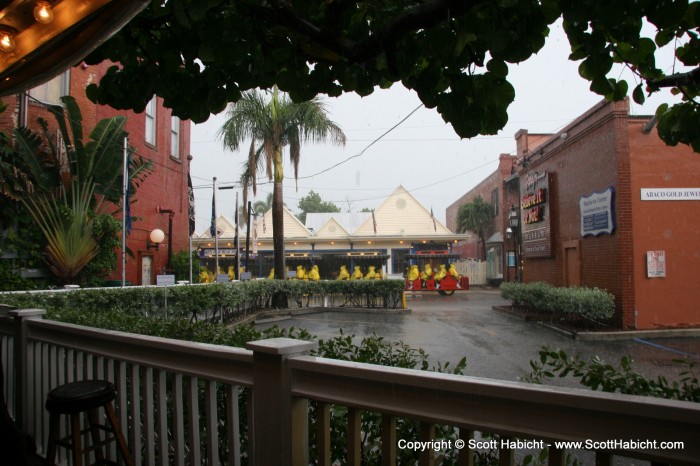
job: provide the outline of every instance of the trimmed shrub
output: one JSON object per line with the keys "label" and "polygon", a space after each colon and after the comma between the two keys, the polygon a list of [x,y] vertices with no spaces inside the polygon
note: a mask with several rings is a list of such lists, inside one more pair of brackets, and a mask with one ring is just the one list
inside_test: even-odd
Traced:
{"label": "trimmed shrub", "polygon": [[596,288],[574,287],[567,288],[563,287],[555,287],[546,283],[535,282],[533,283],[509,283],[501,285],[501,296],[512,303],[513,307],[518,307],[537,312],[548,313],[559,317],[574,318],[582,318],[595,321],[606,320],[613,317],[615,309],[614,295],[604,290]]}
{"label": "trimmed shrub", "polygon": [[369,280],[341,281],[254,280],[245,282],[165,287],[139,287],[83,289],[67,291],[63,290],[29,293],[14,293],[0,294],[0,302],[23,308],[40,308],[49,311],[73,310],[81,312],[112,310],[119,311],[127,315],[136,315],[154,317],[188,317],[195,313],[205,315],[213,310],[243,307],[264,308],[274,294],[280,292],[285,293],[291,298],[300,298],[306,295],[317,295],[340,294],[351,296],[368,296],[383,299],[386,307],[394,307],[398,304],[405,285],[402,280]]}

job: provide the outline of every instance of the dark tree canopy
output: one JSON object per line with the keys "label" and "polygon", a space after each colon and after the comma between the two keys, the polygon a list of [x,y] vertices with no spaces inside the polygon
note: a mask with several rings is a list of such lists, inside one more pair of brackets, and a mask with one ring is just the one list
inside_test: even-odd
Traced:
{"label": "dark tree canopy", "polygon": [[320,195],[312,190],[308,194],[308,195],[301,198],[298,203],[298,207],[301,211],[297,216],[302,223],[306,223],[306,217],[307,213],[336,213],[341,211],[341,209],[333,203],[329,201],[323,201]]}
{"label": "dark tree canopy", "polygon": [[[201,122],[239,99],[244,90],[277,86],[299,102],[323,93],[334,97],[346,91],[366,95],[397,82],[415,91],[427,108],[435,108],[461,137],[494,134],[506,125],[508,108],[516,93],[507,79],[508,64],[525,61],[543,47],[551,24],[561,17],[572,48],[571,60],[580,61],[579,74],[591,82],[591,90],[610,99],[623,99],[630,90],[636,102],[642,102],[648,94],[664,90],[682,94],[685,102],[657,110],[660,136],[669,144],[688,143],[700,151],[698,96],[700,49],[698,3],[681,0],[407,0],[382,1],[194,0],[156,1],[86,60],[92,64],[108,59],[122,64],[111,69],[98,85],[89,85],[88,94],[94,101],[122,109],[142,111],[154,93],[164,98],[164,104],[181,118]],[[656,68],[655,56],[659,47],[677,41],[676,59],[693,70],[678,74]],[[614,63],[626,63],[636,74],[638,82],[629,84],[610,72]],[[644,19],[657,28],[654,38],[643,37],[641,32]]]}

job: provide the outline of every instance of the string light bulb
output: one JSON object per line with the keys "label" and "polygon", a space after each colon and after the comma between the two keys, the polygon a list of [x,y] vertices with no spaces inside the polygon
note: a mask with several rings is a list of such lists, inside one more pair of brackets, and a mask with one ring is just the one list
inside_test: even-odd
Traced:
{"label": "string light bulb", "polygon": [[37,1],[37,2],[33,12],[36,21],[42,24],[48,24],[52,22],[54,18],[54,16],[51,5],[48,1],[42,0]]}
{"label": "string light bulb", "polygon": [[8,53],[14,51],[16,45],[14,37],[15,31],[9,28],[2,27],[4,28],[0,28],[0,51]]}

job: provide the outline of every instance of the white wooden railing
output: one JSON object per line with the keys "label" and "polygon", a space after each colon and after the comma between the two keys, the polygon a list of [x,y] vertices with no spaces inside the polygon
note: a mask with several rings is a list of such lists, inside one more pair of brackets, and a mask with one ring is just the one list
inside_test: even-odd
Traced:
{"label": "white wooden railing", "polygon": [[[506,439],[530,439],[554,445],[555,441],[593,441],[640,440],[657,441],[657,447],[597,449],[594,454],[598,464],[612,464],[612,454],[649,459],[662,464],[696,464],[700,454],[700,405],[686,402],[549,387],[331,360],[306,355],[317,343],[287,339],[275,339],[252,342],[242,349],[114,332],[44,320],[40,310],[15,310],[0,318],[0,340],[8,406],[20,426],[35,437],[40,454],[46,446],[47,417],[43,407],[48,390],[62,383],[89,378],[103,378],[114,382],[118,388],[117,410],[137,465],[263,465],[307,465],[312,450],[321,466],[339,460],[344,464],[359,465],[363,449],[361,413],[381,412],[381,452],[383,464],[396,464],[397,450],[411,442],[437,442],[435,424],[452,426],[455,434],[445,450],[426,449],[420,456],[419,465],[439,464],[458,439],[465,441],[467,447],[458,451],[458,464],[472,464],[474,451],[468,448],[470,439],[479,438],[481,432],[497,434]],[[331,406],[347,407],[346,458],[331,458]],[[397,439],[396,421],[403,417],[421,422],[417,438]],[[316,443],[309,445],[309,401],[315,403]],[[565,450],[549,447],[549,464],[565,465]],[[500,448],[500,464],[514,464],[518,448]],[[677,442],[674,449],[661,449],[660,442]]]}

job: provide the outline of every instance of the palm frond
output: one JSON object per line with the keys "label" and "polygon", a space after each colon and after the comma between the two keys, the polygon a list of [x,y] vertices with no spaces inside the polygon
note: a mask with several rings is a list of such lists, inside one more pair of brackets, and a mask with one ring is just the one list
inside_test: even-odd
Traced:
{"label": "palm frond", "polygon": [[22,200],[47,240],[48,244],[45,251],[45,260],[49,269],[64,283],[70,283],[80,272],[99,252],[99,247],[93,235],[93,220],[90,214],[90,207],[94,192],[94,184],[90,183],[83,187],[74,181],[69,194],[63,186],[58,197],[45,193]]}
{"label": "palm frond", "polygon": [[14,131],[18,152],[27,168],[29,173],[36,183],[36,187],[44,191],[51,191],[59,185],[59,176],[57,170],[50,170],[56,164],[47,159],[47,154],[41,152],[42,140],[40,136],[25,127],[18,127]]}

